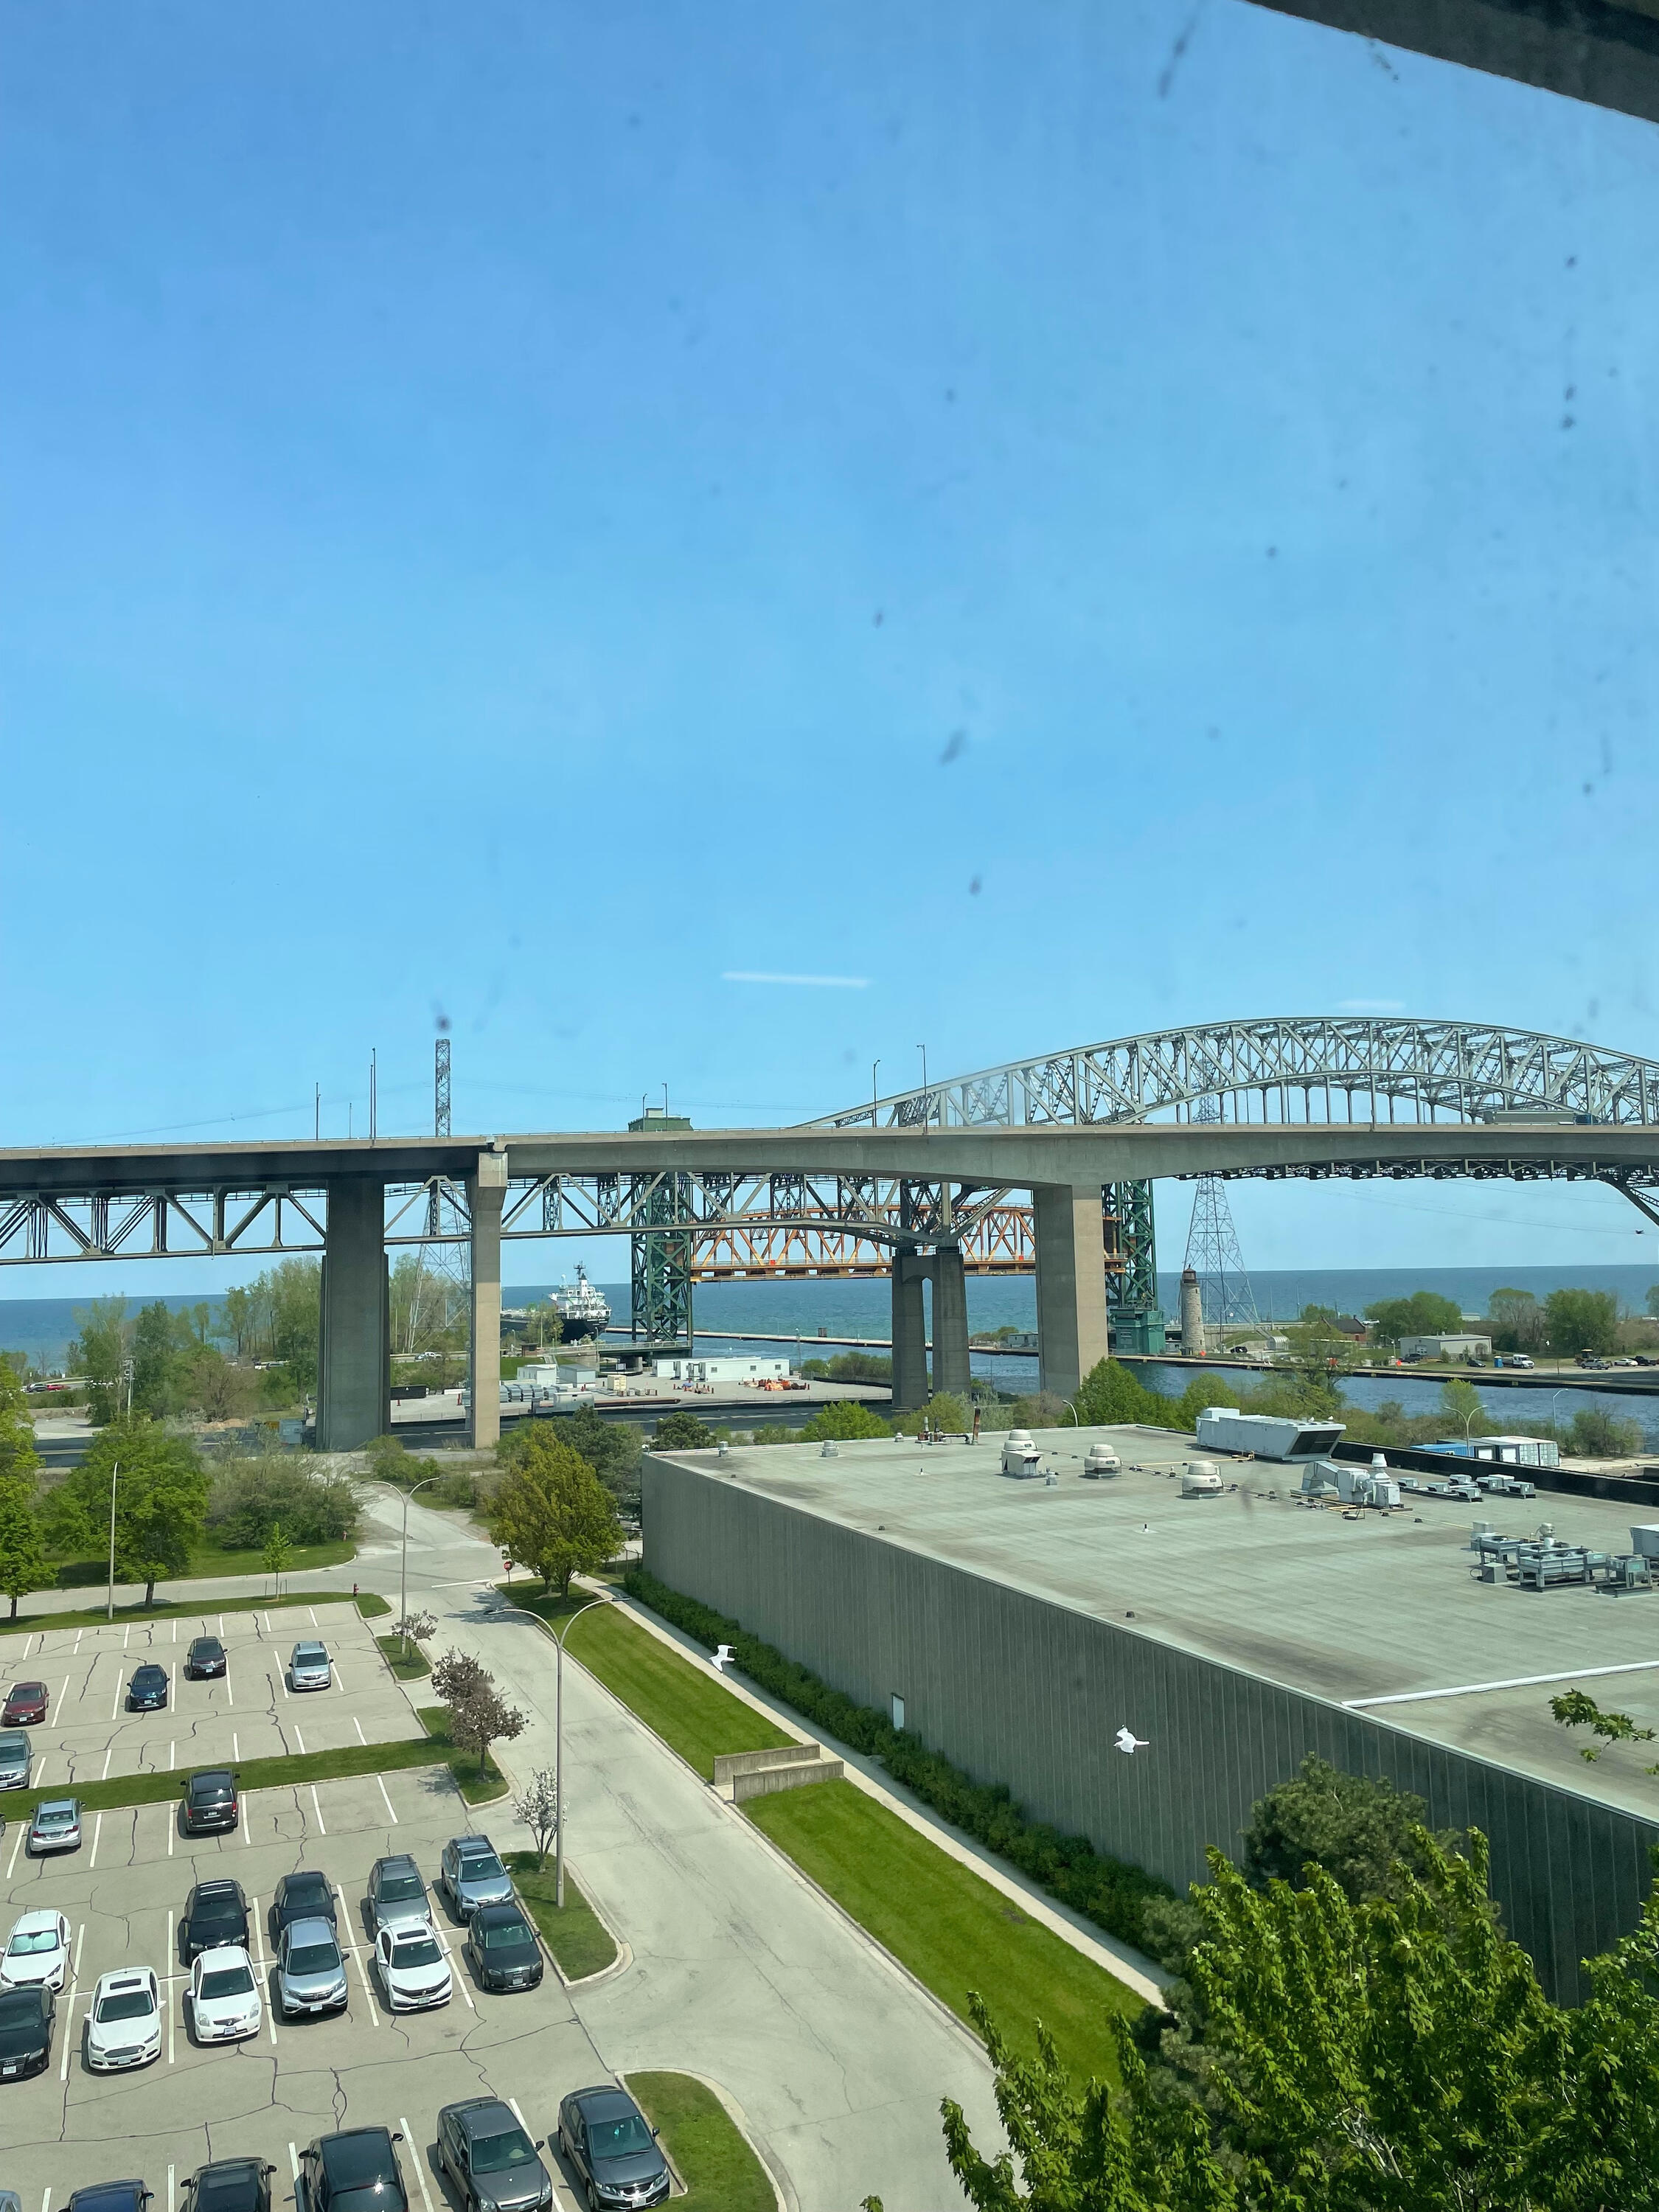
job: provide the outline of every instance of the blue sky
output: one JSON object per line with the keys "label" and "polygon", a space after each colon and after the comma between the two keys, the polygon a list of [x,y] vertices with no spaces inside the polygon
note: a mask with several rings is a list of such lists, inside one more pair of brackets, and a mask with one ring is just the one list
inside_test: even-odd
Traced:
{"label": "blue sky", "polygon": [[[1651,127],[1223,0],[905,9],[527,5],[3,5],[0,272],[9,308],[0,367],[0,698],[8,741],[0,909],[11,1040],[0,1142],[309,1132],[313,1081],[338,1133],[379,1048],[384,1127],[426,1125],[434,1019],[453,1023],[458,1127],[615,1127],[649,1091],[712,1125],[799,1118],[915,1079],[922,1039],[934,1074],[1191,1018],[1368,1006],[1501,1020],[1659,1054],[1651,957],[1659,137]],[[1484,1189],[1240,1193],[1247,1256],[1261,1267],[1637,1259],[1633,1215],[1607,1194]],[[85,1276],[15,1269],[5,1291],[78,1295]],[[730,982],[732,973],[854,976],[861,988]]]}

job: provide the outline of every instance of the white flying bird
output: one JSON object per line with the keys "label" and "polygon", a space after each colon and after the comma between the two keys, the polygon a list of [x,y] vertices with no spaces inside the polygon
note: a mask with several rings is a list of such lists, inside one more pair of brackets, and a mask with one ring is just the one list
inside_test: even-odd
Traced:
{"label": "white flying bird", "polygon": [[720,1644],[710,1662],[720,1672],[726,1667],[735,1663],[733,1649],[729,1644]]}
{"label": "white flying bird", "polygon": [[1126,1724],[1119,1728],[1115,1739],[1116,1747],[1121,1752],[1131,1755],[1139,1748],[1148,1747],[1149,1740],[1138,1739]]}

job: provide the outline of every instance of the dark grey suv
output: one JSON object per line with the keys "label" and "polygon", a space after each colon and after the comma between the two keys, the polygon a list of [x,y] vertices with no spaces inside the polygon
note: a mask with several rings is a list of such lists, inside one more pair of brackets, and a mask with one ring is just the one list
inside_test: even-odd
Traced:
{"label": "dark grey suv", "polygon": [[477,2098],[442,2107],[438,2116],[437,2160],[468,2212],[480,2212],[486,2205],[494,2212],[544,2212],[554,2202],[552,2180],[538,2154],[543,2144],[531,2140],[510,2108],[498,2099]]}
{"label": "dark grey suv", "polygon": [[489,1837],[480,1834],[451,1838],[443,1848],[438,1884],[456,1918],[465,1920],[482,1905],[511,1903],[514,1895],[512,1881]]}

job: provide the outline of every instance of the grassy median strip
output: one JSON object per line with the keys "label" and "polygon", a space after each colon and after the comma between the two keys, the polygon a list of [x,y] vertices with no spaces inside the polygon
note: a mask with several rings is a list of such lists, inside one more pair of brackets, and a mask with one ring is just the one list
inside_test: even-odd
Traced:
{"label": "grassy median strip", "polygon": [[536,1852],[526,1850],[506,1854],[504,1860],[521,1899],[567,1982],[577,1981],[605,1971],[619,1955],[615,1942],[578,1887],[568,1865],[564,1874],[565,1903],[562,1909],[556,1905],[556,1874],[551,1865],[538,1869]]}
{"label": "grassy median strip", "polygon": [[[455,1747],[449,1733],[449,1712],[445,1706],[417,1708],[417,1715],[433,1742],[445,1747],[443,1754],[459,1792],[469,1805],[482,1805],[494,1802],[507,1794],[508,1783],[495,1762],[486,1755],[482,1770],[475,1753]],[[409,1764],[427,1763],[415,1759]]]}
{"label": "grassy median strip", "polygon": [[1115,2082],[1118,2065],[1108,2019],[1114,2011],[1132,2018],[1143,2008],[1139,1996],[876,1800],[842,1779],[751,1800],[743,1808],[749,1818],[952,2011],[966,2021],[969,1990],[978,1991],[1018,2052],[1036,2055],[1032,2021],[1041,2020],[1053,2036],[1062,2061],[1079,2083],[1092,2075]]}
{"label": "grassy median strip", "polygon": [[[140,1624],[177,1618],[208,1620],[220,1614],[257,1613],[353,1601],[349,1592],[313,1590],[270,1597],[244,1594],[228,1597],[119,1604],[114,1608],[113,1625]],[[84,1609],[36,1613],[0,1622],[0,1634],[32,1634],[39,1631],[112,1626],[105,1604]],[[361,1616],[367,1619],[381,1616],[391,1610],[389,1601],[374,1593],[358,1593],[354,1599]]]}
{"label": "grassy median strip", "polygon": [[688,2212],[775,2212],[777,2196],[757,2156],[714,2093],[696,2078],[677,2072],[641,2072],[624,2076],[626,2087],[659,2133],[663,2147],[688,2187],[686,2196],[676,2202]]}
{"label": "grassy median strip", "polygon": [[404,1639],[397,1634],[378,1635],[374,1639],[393,1676],[400,1681],[418,1679],[429,1675],[430,1666],[417,1644],[410,1638],[407,1656],[404,1650]]}
{"label": "grassy median strip", "polygon": [[[428,1731],[426,1738],[355,1745],[333,1750],[240,1760],[234,1767],[241,1793],[447,1764],[459,1784],[461,1770],[476,1781],[477,1759],[454,1747],[441,1723],[447,1718],[440,1710],[437,1727],[423,1715]],[[0,1814],[29,1818],[40,1803],[74,1796],[85,1812],[179,1800],[190,1771],[210,1770],[214,1762],[200,1762],[195,1767],[170,1773],[143,1773],[90,1782],[71,1781],[45,1788],[6,1792],[0,1801]],[[496,1773],[488,1785],[495,1795],[506,1786]]]}
{"label": "grassy median strip", "polygon": [[[597,1606],[568,1632],[566,1649],[707,1780],[712,1780],[715,1754],[783,1747],[799,1740],[721,1686],[711,1672],[683,1656],[639,1625],[622,1607]],[[589,1601],[584,1593],[570,1602],[528,1597],[514,1586],[511,1600],[550,1626],[557,1626]]]}

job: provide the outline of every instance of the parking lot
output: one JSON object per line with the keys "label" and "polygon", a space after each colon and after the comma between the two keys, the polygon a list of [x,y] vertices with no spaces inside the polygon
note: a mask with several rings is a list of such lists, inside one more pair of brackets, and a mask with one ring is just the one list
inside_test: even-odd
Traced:
{"label": "parking lot", "polygon": [[[65,1787],[128,1773],[160,1772],[420,1735],[422,1728],[403,1689],[391,1676],[373,1642],[372,1630],[349,1600],[253,1613],[238,1612],[75,1629],[48,1629],[6,1641],[0,1692],[23,1680],[42,1680],[50,1693],[46,1722],[28,1730],[34,1750],[33,1785]],[[286,1662],[295,1642],[313,1637],[324,1640],[335,1662],[331,1689],[295,1693],[288,1684]],[[159,1664],[168,1674],[167,1706],[156,1712],[128,1713],[125,1692],[135,1669],[146,1662]],[[204,1634],[219,1637],[228,1654],[228,1674],[203,1681],[186,1679],[184,1664],[192,1639]]]}
{"label": "parking lot", "polygon": [[[155,2212],[181,2212],[183,2180],[210,2156],[261,2155],[276,2164],[279,2202],[291,2203],[295,2156],[316,2134],[372,2122],[405,2130],[404,2174],[421,2212],[454,2203],[432,2160],[440,2106],[478,2094],[507,2098],[533,2137],[550,2135],[562,2094],[608,2076],[550,1966],[538,1990],[493,1996],[477,1988],[462,1956],[462,1932],[434,1897],[434,1923],[452,1960],[454,1992],[447,2006],[417,2014],[386,2013],[362,1913],[367,1880],[374,1859],[390,1851],[411,1851],[431,1886],[445,1839],[485,1826],[503,1850],[518,1841],[506,1808],[471,1814],[441,1768],[256,1792],[244,1799],[242,1828],[224,1837],[185,1838],[167,1805],[94,1814],[79,1853],[32,1861],[15,1848],[21,1822],[6,1832],[6,1925],[31,1907],[62,1911],[73,1928],[73,1979],[59,1998],[53,2059],[42,2075],[0,2086],[0,2186],[19,2191],[26,2212],[52,2212],[77,2185],[138,2176],[156,2193]],[[190,2032],[179,1926],[194,1880],[232,1875],[246,1893],[266,2017],[258,2036],[235,2045],[198,2046]],[[341,1945],[350,1949],[349,2008],[332,2019],[283,2023],[273,2018],[268,1913],[277,1878],[301,1868],[322,1869],[337,1891]],[[153,1966],[165,1995],[161,2057],[134,2073],[93,2075],[82,2062],[82,2028],[99,1975],[131,1965]],[[563,2179],[559,2203],[575,2203]]]}

